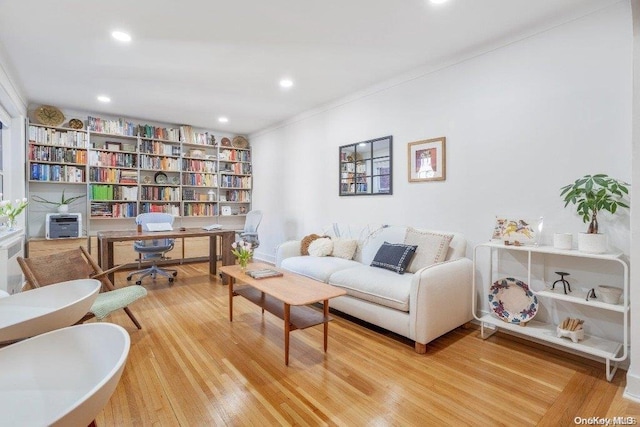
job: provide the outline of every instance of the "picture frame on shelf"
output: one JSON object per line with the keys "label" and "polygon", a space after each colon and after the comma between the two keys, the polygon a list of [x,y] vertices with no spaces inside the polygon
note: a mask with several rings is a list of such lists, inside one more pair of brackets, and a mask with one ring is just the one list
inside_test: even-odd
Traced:
{"label": "picture frame on shelf", "polygon": [[115,142],[107,141],[106,144],[106,149],[110,151],[121,151],[122,145],[120,142]]}
{"label": "picture frame on shelf", "polygon": [[408,178],[409,182],[445,181],[446,177],[446,137],[440,137],[436,138],[428,139],[408,143]]}
{"label": "picture frame on shelf", "polygon": [[504,242],[505,245],[526,246],[538,246],[543,226],[543,217],[531,218],[525,218],[504,216],[496,215],[496,219],[492,237],[492,241]]}
{"label": "picture frame on shelf", "polygon": [[222,206],[221,209],[221,215],[225,216],[229,216],[232,215],[231,207],[229,206]]}

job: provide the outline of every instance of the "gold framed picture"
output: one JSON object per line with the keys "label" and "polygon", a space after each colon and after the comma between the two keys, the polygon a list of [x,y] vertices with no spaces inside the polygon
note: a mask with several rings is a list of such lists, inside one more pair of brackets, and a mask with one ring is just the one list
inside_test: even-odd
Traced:
{"label": "gold framed picture", "polygon": [[446,137],[435,138],[408,143],[408,182],[438,181],[442,181],[446,179],[446,160],[445,151]]}

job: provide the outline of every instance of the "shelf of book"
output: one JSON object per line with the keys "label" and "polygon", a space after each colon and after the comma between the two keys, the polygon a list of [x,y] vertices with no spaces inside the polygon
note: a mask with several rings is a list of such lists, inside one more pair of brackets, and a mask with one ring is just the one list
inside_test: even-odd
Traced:
{"label": "shelf of book", "polygon": [[[186,218],[212,218],[221,216],[220,203],[230,204],[234,216],[242,215],[250,209],[251,177],[251,148],[237,148],[217,145],[214,136],[206,132],[198,132],[186,125],[172,128],[137,124],[127,119],[105,119],[89,115],[85,123],[87,129],[75,129],[29,124],[27,134],[28,184],[66,184],[85,185],[86,203],[85,213],[88,220],[109,220],[134,217],[142,212],[165,212]],[[60,187],[39,187],[35,192],[40,194],[59,193]],[[165,172],[162,182],[155,179],[158,172]],[[92,226],[86,220],[87,234]]]}

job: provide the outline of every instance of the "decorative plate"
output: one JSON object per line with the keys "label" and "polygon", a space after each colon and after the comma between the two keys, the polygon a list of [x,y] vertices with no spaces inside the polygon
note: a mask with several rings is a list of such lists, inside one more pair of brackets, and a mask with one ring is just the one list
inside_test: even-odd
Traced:
{"label": "decorative plate", "polygon": [[497,281],[491,286],[488,297],[490,308],[497,317],[506,322],[514,324],[526,323],[536,316],[538,309],[538,304],[537,297],[532,293],[524,282],[511,278],[505,278]]}
{"label": "decorative plate", "polygon": [[143,184],[151,184],[152,182],[152,180],[150,176],[144,176],[142,180]]}
{"label": "decorative plate", "polygon": [[243,149],[247,148],[249,145],[248,140],[243,136],[235,136],[232,141],[231,143],[234,148],[238,148]]}
{"label": "decorative plate", "polygon": [[74,119],[76,118],[69,120],[69,127],[73,129],[83,129],[84,125],[82,121],[79,119]]}
{"label": "decorative plate", "polygon": [[227,137],[223,137],[221,140],[221,145],[226,147],[231,146],[231,140]]}
{"label": "decorative plate", "polygon": [[156,184],[166,184],[168,180],[166,174],[162,172],[157,172],[154,176],[154,180]]}
{"label": "decorative plate", "polygon": [[174,176],[172,177],[171,178],[171,183],[177,185],[180,183],[180,178],[178,176]]}
{"label": "decorative plate", "polygon": [[52,106],[46,105],[42,105],[35,110],[35,117],[41,124],[49,126],[60,126],[64,122],[65,118],[62,112],[57,108]]}

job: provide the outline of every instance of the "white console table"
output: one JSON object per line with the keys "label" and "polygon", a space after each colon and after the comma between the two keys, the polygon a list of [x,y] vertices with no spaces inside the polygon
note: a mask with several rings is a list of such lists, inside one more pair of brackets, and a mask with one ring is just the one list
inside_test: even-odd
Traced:
{"label": "white console table", "polygon": [[[477,245],[474,249],[474,255],[472,308],[474,318],[480,322],[482,339],[486,339],[499,328],[555,345],[601,358],[605,360],[607,381],[611,381],[620,362],[628,358],[629,336],[629,267],[622,257],[623,253],[609,254],[593,254],[583,253],[576,250],[561,250],[548,246],[507,246],[500,242],[490,242]],[[585,335],[584,339],[576,343],[569,339],[556,336],[556,325],[550,322],[543,322],[533,319],[524,326],[508,323],[490,313],[478,315],[477,299],[479,287],[484,292],[486,288],[477,282],[477,255],[480,250],[489,250],[489,281],[493,284],[493,261],[497,251],[516,251],[525,253],[527,258],[526,273],[529,287],[539,300],[548,299],[592,307],[596,309],[619,313],[619,322],[623,330],[623,338],[621,342],[592,335]],[[622,302],[611,304],[589,298],[584,290],[574,289],[569,294],[565,294],[561,285],[552,290],[553,279],[544,278],[544,289],[535,291],[532,287],[532,256],[536,256],[541,253],[543,261],[550,257],[558,257],[561,264],[563,257],[575,257],[614,263],[619,266],[622,279]],[[603,283],[592,283],[594,288]]]}

